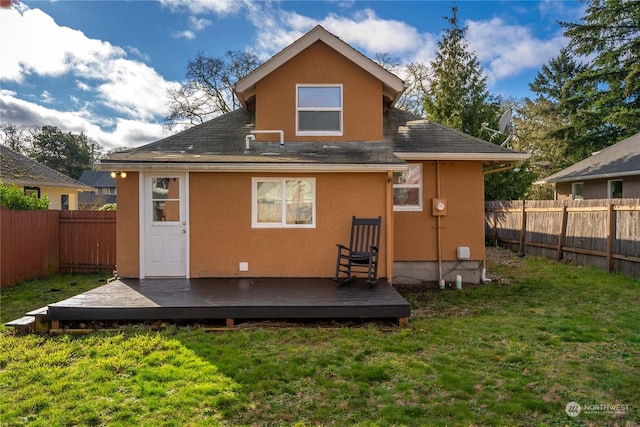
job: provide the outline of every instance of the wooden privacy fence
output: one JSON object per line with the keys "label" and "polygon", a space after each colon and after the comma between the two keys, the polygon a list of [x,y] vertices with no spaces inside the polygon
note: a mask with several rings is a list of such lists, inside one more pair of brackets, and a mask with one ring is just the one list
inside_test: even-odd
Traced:
{"label": "wooden privacy fence", "polygon": [[640,199],[598,199],[596,200],[550,201],[523,201],[489,202],[485,203],[485,230],[486,238],[496,244],[524,253],[552,258],[558,260],[570,260],[582,265],[593,265],[606,270],[619,272],[640,279]]}
{"label": "wooden privacy fence", "polygon": [[115,267],[115,231],[116,212],[80,211],[17,211],[2,209],[0,213],[0,287],[12,286],[23,281],[50,276],[59,273],[76,273],[102,271],[112,271]]}

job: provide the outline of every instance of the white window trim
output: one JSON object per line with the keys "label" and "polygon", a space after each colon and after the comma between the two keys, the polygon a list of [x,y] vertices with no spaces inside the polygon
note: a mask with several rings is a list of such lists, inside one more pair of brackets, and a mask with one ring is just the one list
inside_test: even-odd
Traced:
{"label": "white window trim", "polygon": [[[624,183],[624,181],[621,179],[611,179],[613,180],[608,180],[607,185],[607,197],[609,198],[613,198],[613,183],[616,182],[620,182]],[[624,189],[624,184],[623,185],[623,191]],[[622,199],[622,194],[621,197]]]}
{"label": "white window trim", "polygon": [[[276,177],[252,177],[252,187],[251,192],[252,196],[251,205],[252,228],[316,228],[316,179],[312,177],[288,177],[284,178]],[[283,194],[282,201],[282,221],[279,223],[259,223],[257,216],[257,182],[278,182],[282,184],[283,191],[286,193],[286,181],[304,180],[311,181],[312,185],[312,224],[286,224],[286,194]]]}
{"label": "white window trim", "polygon": [[398,188],[419,188],[419,206],[395,205],[394,202],[393,211],[411,211],[416,212],[423,211],[423,191],[424,181],[423,164],[419,163],[409,163],[409,166],[420,166],[420,182],[418,185],[414,184],[392,184],[392,191]]}
{"label": "white window trim", "polygon": [[[296,128],[296,136],[343,136],[343,111],[344,107],[343,86],[342,84],[296,84],[296,112],[295,116]],[[321,87],[334,88],[338,87],[340,90],[340,107],[298,107],[299,103],[298,96],[300,87]],[[338,111],[340,114],[339,120],[340,124],[340,129],[337,131],[303,131],[299,130],[299,111]]]}
{"label": "white window trim", "polygon": [[584,182],[573,182],[572,185],[572,200],[583,200],[584,198],[584,194],[579,195],[583,198],[580,199],[576,199],[576,186],[579,185],[583,185],[583,193],[584,191]]}

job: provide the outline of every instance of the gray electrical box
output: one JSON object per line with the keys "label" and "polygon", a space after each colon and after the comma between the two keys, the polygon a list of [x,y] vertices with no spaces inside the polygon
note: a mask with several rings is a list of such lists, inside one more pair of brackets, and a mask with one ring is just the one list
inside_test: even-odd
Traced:
{"label": "gray electrical box", "polygon": [[466,260],[470,259],[470,247],[461,246],[457,248],[457,256],[458,260]]}

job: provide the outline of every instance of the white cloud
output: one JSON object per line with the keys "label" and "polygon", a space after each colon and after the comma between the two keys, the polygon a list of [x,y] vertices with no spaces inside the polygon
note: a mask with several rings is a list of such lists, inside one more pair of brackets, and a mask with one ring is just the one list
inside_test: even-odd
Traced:
{"label": "white cloud", "polygon": [[368,9],[357,11],[351,16],[341,16],[334,14],[329,14],[325,18],[318,20],[301,15],[296,12],[273,9],[257,4],[252,8],[247,8],[246,18],[250,20],[257,30],[255,50],[257,54],[265,60],[303,35],[316,25],[320,25],[350,45],[371,57],[376,53],[388,53],[392,56],[398,56],[407,61],[413,61],[420,57],[427,56],[423,49],[435,46],[432,36],[428,34],[422,34],[414,27],[400,21],[383,19],[377,16],[374,10]]}
{"label": "white cloud", "polygon": [[180,84],[173,82],[168,82],[153,69],[142,63],[121,58],[109,62],[104,66],[103,75],[106,81],[98,86],[98,93],[106,106],[134,118],[150,120],[159,115],[164,115],[168,112],[166,102],[166,93],[168,88],[177,88]]}
{"label": "white cloud", "polygon": [[181,31],[175,32],[174,31],[173,36],[177,38],[182,38],[190,40],[192,40],[196,38],[196,36],[194,32],[189,30],[183,30],[185,31]]}
{"label": "white cloud", "polygon": [[[144,139],[149,142],[161,136],[161,124],[141,124],[141,120],[153,122],[167,113],[166,89],[177,87],[180,83],[167,81],[152,68],[137,60],[128,59],[124,49],[103,41],[89,38],[79,31],[57,25],[53,19],[38,9],[29,9],[25,7],[22,13],[16,10],[3,10],[0,14],[0,40],[16,40],[16,43],[1,43],[0,48],[0,80],[28,86],[31,75],[48,77],[73,76],[75,80],[75,87],[78,91],[95,93],[96,98],[83,102],[72,94],[67,96],[74,108],[81,104],[83,109],[72,111],[58,111],[42,106],[56,102],[50,90],[43,90],[33,103],[18,98],[30,99],[30,94],[2,92],[2,121],[16,124],[37,125],[49,124],[57,126],[66,131],[83,132],[102,143],[112,146],[119,145],[130,145]],[[125,118],[109,118],[106,122],[94,114],[100,105],[112,110]],[[134,124],[136,128],[142,130],[150,128],[154,131],[145,138],[133,132]],[[144,57],[137,49],[128,47],[138,57]],[[124,139],[114,140],[127,136],[135,139],[129,142]],[[105,127],[115,127],[115,131],[103,131]]]}
{"label": "white cloud", "polygon": [[481,62],[488,65],[487,74],[493,79],[499,79],[516,75],[525,69],[538,68],[558,54],[561,48],[567,45],[568,41],[562,34],[560,30],[549,39],[543,40],[536,38],[528,27],[513,25],[508,25],[499,18],[494,18],[488,21],[467,21],[468,31],[467,37],[471,50],[475,52]]}
{"label": "white cloud", "polygon": [[50,104],[55,102],[55,98],[53,96],[48,90],[45,90],[41,93],[40,98],[43,103],[45,103]]}
{"label": "white cloud", "polygon": [[368,9],[358,12],[352,19],[330,14],[319,23],[329,31],[337,35],[350,44],[359,46],[370,52],[386,52],[398,54],[414,50],[420,43],[421,38],[417,29],[401,21],[380,19],[373,10]]}
{"label": "white cloud", "polygon": [[170,9],[175,12],[186,10],[194,14],[214,13],[221,15],[226,15],[235,13],[241,10],[245,1],[237,0],[160,0],[161,5]]}
{"label": "white cloud", "polygon": [[193,16],[189,16],[189,26],[195,31],[202,31],[213,23],[209,20],[204,18],[197,18]]}
{"label": "white cloud", "polygon": [[28,10],[21,14],[15,9],[1,11],[0,17],[0,40],[4,40],[0,47],[0,51],[2,58],[0,62],[0,79],[20,83],[31,74],[36,74],[44,76],[59,76],[78,68],[89,67],[96,67],[108,60],[124,56],[124,50],[118,47],[114,47],[110,43],[88,38],[81,32],[70,28],[57,25],[51,17],[38,9]]}
{"label": "white cloud", "polygon": [[[36,125],[40,126],[44,124],[56,126],[66,132],[83,133],[98,142],[105,150],[125,146],[133,147],[152,142],[165,137],[161,124],[118,118],[114,120],[102,121],[86,110],[68,111],[59,111],[17,98],[14,92],[3,90],[0,93],[0,114],[7,123],[28,126]],[[103,130],[105,124],[109,125],[110,130]]]}

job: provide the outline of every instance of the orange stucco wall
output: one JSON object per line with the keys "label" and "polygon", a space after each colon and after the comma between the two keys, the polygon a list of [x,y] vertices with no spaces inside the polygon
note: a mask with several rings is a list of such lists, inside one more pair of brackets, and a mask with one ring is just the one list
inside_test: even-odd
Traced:
{"label": "orange stucco wall", "polygon": [[117,178],[118,208],[116,223],[116,258],[118,275],[122,277],[139,277],[139,255],[140,251],[139,240],[139,228],[138,224],[139,214],[139,173],[135,172],[129,172],[127,178]]}
{"label": "orange stucco wall", "polygon": [[[316,180],[316,229],[252,229],[251,224],[251,197],[252,173],[190,173],[190,244],[191,260],[190,269],[192,277],[333,277],[335,271],[336,243],[348,244],[352,215],[365,217],[381,215],[385,218],[386,194],[386,173],[351,174],[283,175],[260,174],[255,176],[261,177],[314,176]],[[379,263],[379,277],[385,277],[385,233],[386,219],[384,219],[381,240],[382,251]],[[249,262],[249,272],[239,272],[239,262]]]}
{"label": "orange stucco wall", "polygon": [[[323,43],[316,42],[256,84],[256,130],[275,129],[284,130],[285,141],[381,141],[383,132],[382,125],[382,83],[377,79]],[[343,84],[343,135],[335,137],[296,136],[296,84],[334,84]],[[277,136],[258,135],[258,139],[269,140],[277,140]]]}
{"label": "orange stucco wall", "polygon": [[[484,209],[483,176],[481,162],[465,161],[439,161],[440,177],[440,197],[447,200],[447,212],[441,219],[442,254],[444,262],[457,260],[457,247],[462,246],[470,246],[471,260],[483,260],[485,255],[484,238]],[[436,161],[423,162],[423,186],[424,208],[422,212],[394,212],[395,246],[395,261],[436,261],[438,253],[437,236],[437,219],[432,214],[432,199],[437,197]]]}

